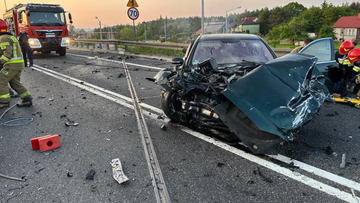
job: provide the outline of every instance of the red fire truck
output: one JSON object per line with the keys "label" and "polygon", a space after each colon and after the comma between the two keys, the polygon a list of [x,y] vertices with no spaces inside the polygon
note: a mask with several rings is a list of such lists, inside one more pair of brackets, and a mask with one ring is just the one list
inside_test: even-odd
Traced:
{"label": "red fire truck", "polygon": [[[9,31],[17,37],[22,26],[29,35],[29,44],[33,51],[45,53],[50,53],[51,51],[55,51],[61,56],[66,56],[66,49],[69,45],[70,41],[65,15],[65,11],[60,5],[48,4],[29,3],[27,4],[19,4],[8,10],[6,12],[3,17],[8,26]],[[68,15],[69,23],[72,23],[72,18],[70,12]]]}

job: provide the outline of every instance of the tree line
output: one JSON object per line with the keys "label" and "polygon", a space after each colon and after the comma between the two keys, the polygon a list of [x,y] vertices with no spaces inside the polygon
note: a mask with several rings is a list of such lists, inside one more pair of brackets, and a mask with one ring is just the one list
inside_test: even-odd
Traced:
{"label": "tree line", "polygon": [[[278,6],[271,9],[267,7],[251,11],[246,10],[242,13],[229,15],[228,19],[228,23],[236,22],[245,17],[258,17],[258,23],[260,23],[260,36],[265,37],[268,41],[277,42],[282,39],[289,39],[293,41],[307,38],[307,33],[318,33],[320,37],[335,37],[332,26],[341,16],[354,16],[360,13],[360,2],[347,3],[337,6],[324,1],[319,7],[313,6],[308,8],[296,2],[292,2],[284,6]],[[178,42],[179,41],[186,41],[195,37],[198,30],[201,29],[201,17],[178,18],[174,19],[160,16],[158,19],[151,21],[138,23],[136,27],[136,40],[141,41],[145,39],[150,40],[157,40],[165,36],[165,25],[166,27],[166,34],[170,41]],[[117,25],[111,27],[114,32],[120,33],[117,38],[123,40],[134,40],[134,33],[132,25]],[[221,16],[205,17],[205,22],[216,21],[225,22],[225,17]],[[104,27],[101,32],[109,32],[108,27]],[[93,32],[100,32],[99,28],[95,28]],[[93,38],[100,38],[100,35],[93,35]],[[74,28],[69,30],[74,34]]]}

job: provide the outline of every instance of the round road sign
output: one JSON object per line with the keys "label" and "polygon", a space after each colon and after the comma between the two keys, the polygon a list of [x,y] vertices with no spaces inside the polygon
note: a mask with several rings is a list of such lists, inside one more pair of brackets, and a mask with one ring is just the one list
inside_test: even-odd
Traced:
{"label": "round road sign", "polygon": [[127,15],[128,13],[128,17],[132,20],[136,20],[139,16],[139,12],[138,9],[134,7],[130,7],[128,10]]}

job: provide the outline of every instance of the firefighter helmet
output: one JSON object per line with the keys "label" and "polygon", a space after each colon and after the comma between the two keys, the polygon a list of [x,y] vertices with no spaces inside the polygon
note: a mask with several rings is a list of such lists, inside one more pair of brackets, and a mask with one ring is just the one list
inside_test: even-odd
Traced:
{"label": "firefighter helmet", "polygon": [[360,49],[354,49],[349,52],[347,57],[348,57],[350,63],[354,63],[352,62],[360,60]]}
{"label": "firefighter helmet", "polygon": [[340,45],[339,49],[339,53],[343,55],[347,54],[350,50],[354,48],[356,46],[350,41],[347,40],[345,41]]}
{"label": "firefighter helmet", "polygon": [[7,32],[8,28],[8,27],[4,20],[2,19],[0,19],[0,33],[3,32]]}

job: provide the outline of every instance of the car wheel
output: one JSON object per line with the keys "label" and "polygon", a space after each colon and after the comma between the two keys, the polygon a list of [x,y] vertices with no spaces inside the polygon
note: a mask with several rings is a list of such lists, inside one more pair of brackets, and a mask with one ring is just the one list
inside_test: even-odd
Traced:
{"label": "car wheel", "polygon": [[180,112],[182,108],[182,103],[178,96],[178,94],[174,91],[175,92],[170,92],[164,91],[161,96],[161,107],[167,117],[172,121],[176,122],[180,122],[181,120],[181,115],[179,114],[179,110]]}

